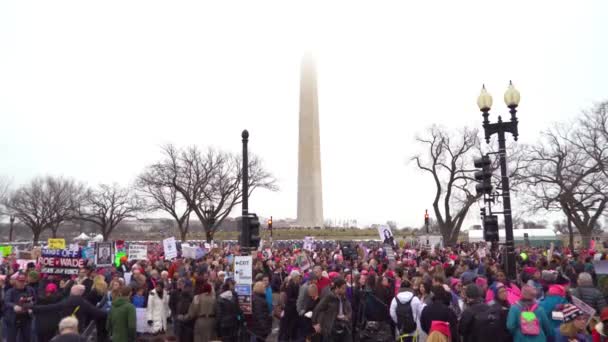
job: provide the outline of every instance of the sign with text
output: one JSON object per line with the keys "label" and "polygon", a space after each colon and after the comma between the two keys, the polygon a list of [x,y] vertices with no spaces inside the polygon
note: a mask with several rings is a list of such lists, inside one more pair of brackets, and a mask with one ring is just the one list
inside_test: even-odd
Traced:
{"label": "sign with text", "polygon": [[65,239],[59,238],[49,238],[48,241],[48,248],[53,249],[64,249],[66,248],[66,244]]}
{"label": "sign with text", "polygon": [[252,273],[253,265],[252,256],[235,256],[234,260],[235,280],[236,284],[252,285]]}
{"label": "sign with text", "polygon": [[147,260],[148,257],[147,252],[147,246],[142,244],[129,244],[128,251],[128,259],[129,261],[136,260]]}
{"label": "sign with text", "polygon": [[2,255],[2,257],[6,257],[10,255],[12,252],[12,246],[8,245],[10,246],[0,246],[0,252]]}
{"label": "sign with text", "polygon": [[235,291],[237,295],[239,305],[244,314],[252,314],[252,285],[236,284],[235,287]]}
{"label": "sign with text", "polygon": [[197,247],[185,245],[182,245],[182,257],[185,258],[196,259],[196,251]]}
{"label": "sign with text", "polygon": [[165,260],[171,260],[175,258],[177,258],[177,249],[176,242],[174,236],[163,240],[163,244],[164,254]]}
{"label": "sign with text", "polygon": [[41,256],[38,258],[38,262],[41,266],[41,273],[50,274],[55,274],[74,275],[78,274],[79,269],[86,265],[86,260],[81,257],[80,251],[76,251],[64,249],[41,249]]}

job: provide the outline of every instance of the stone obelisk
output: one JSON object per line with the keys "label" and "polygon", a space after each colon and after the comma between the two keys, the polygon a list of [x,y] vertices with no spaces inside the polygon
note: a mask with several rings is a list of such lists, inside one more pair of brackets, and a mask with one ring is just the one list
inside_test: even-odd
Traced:
{"label": "stone obelisk", "polygon": [[301,69],[300,92],[299,137],[298,192],[298,202],[297,225],[303,227],[323,227],[322,182],[320,147],[318,105],[316,71],[312,55],[305,55],[302,61]]}

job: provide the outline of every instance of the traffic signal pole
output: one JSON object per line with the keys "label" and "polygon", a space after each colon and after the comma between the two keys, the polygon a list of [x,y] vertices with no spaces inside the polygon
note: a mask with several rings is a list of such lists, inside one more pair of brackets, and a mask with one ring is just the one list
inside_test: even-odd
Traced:
{"label": "traffic signal pole", "polygon": [[429,220],[428,209],[425,209],[425,217],[426,235],[426,243],[427,247],[430,245],[429,240]]}
{"label": "traffic signal pole", "polygon": [[249,231],[248,210],[248,196],[249,192],[248,187],[248,142],[249,134],[247,130],[243,130],[241,135],[242,139],[242,216],[241,247],[250,247],[249,237],[250,237]]}
{"label": "traffic signal pole", "polygon": [[514,239],[512,218],[510,196],[510,189],[509,178],[507,172],[506,145],[505,136],[505,131],[502,129],[498,129],[499,154],[501,173],[501,186],[503,201],[503,211],[505,227],[505,236],[507,253],[506,264],[506,269],[509,279],[515,279],[516,275],[515,262],[515,256]]}

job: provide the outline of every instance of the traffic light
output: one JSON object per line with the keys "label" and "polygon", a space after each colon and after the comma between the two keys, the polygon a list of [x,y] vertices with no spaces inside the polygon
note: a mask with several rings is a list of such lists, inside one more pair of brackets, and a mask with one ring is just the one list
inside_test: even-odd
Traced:
{"label": "traffic light", "polygon": [[246,218],[245,222],[245,226],[243,226],[243,217],[238,217],[237,219],[239,222],[239,226],[241,233],[239,240],[240,246],[246,248],[255,248],[259,247],[260,242],[261,238],[260,231],[260,223],[257,215],[251,212]]}
{"label": "traffic light", "polygon": [[267,224],[268,230],[272,231],[272,216],[269,220],[268,218]]}
{"label": "traffic light", "polygon": [[487,215],[483,217],[483,236],[485,241],[490,242],[495,241],[499,241],[499,237],[498,220],[496,215]]}
{"label": "traffic light", "polygon": [[425,219],[425,225],[428,225],[429,223],[429,217],[428,210],[425,210],[424,221]]}
{"label": "traffic light", "polygon": [[480,168],[481,170],[474,173],[474,179],[481,183],[475,185],[477,195],[485,195],[483,194],[491,195],[493,188],[491,180],[492,180],[492,176],[491,161],[489,156],[486,155],[474,160],[474,164],[475,168]]}
{"label": "traffic light", "polygon": [[255,214],[251,214],[250,213],[248,222],[249,222],[250,243],[250,247],[258,248],[261,240],[260,227],[260,223],[257,215]]}

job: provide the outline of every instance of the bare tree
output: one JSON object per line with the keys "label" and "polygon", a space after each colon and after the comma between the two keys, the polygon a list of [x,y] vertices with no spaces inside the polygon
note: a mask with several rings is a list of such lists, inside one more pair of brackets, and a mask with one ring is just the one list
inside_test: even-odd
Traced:
{"label": "bare tree", "polygon": [[526,203],[532,211],[562,211],[581,234],[584,246],[589,246],[590,240],[608,203],[608,177],[606,169],[608,165],[608,141],[602,134],[606,121],[606,109],[608,105],[604,103],[585,114],[574,123],[554,126],[543,134],[543,138],[537,145],[529,146],[527,156],[527,166],[522,175],[522,185],[526,191]]}
{"label": "bare tree", "polygon": [[42,178],[35,178],[30,183],[19,188],[11,194],[6,202],[6,206],[14,217],[31,229],[33,234],[34,244],[38,245],[40,234],[47,229],[51,229],[53,238],[57,236],[57,231],[61,223],[73,217],[79,204],[82,187],[73,180],[49,176]]}
{"label": "bare tree", "polygon": [[432,175],[435,185],[435,196],[433,202],[433,208],[437,224],[445,242],[450,243],[456,243],[462,225],[471,206],[478,200],[478,195],[471,193],[471,186],[474,182],[473,175],[473,157],[479,156],[472,154],[479,150],[478,131],[465,128],[456,136],[452,136],[444,129],[434,125],[428,131],[426,136],[415,138],[418,142],[424,145],[426,149],[424,156],[418,155],[411,158],[416,164],[418,168]]}
{"label": "bare tree", "polygon": [[10,193],[11,186],[12,182],[9,178],[4,176],[0,176],[0,218],[5,215],[8,215],[8,210],[5,205],[7,203]]}
{"label": "bare tree", "polygon": [[[211,149],[203,151],[194,146],[180,150],[170,144],[163,148],[164,159],[160,162],[151,166],[160,176],[163,181],[163,186],[172,187],[182,196],[190,210],[195,213],[204,228],[207,240],[211,241],[216,231],[223,221],[242,200],[242,168],[239,156]],[[276,181],[272,175],[264,169],[260,160],[254,156],[249,157],[249,186],[250,196],[257,187],[276,191]]]}
{"label": "bare tree", "polygon": [[104,241],[107,241],[114,230],[123,220],[130,218],[135,218],[137,214],[145,211],[146,207],[145,201],[136,194],[132,189],[122,187],[117,184],[109,185],[105,184],[101,184],[95,189],[89,189],[84,197],[83,203],[79,210],[78,220],[79,219],[96,225],[103,237]]}
{"label": "bare tree", "polygon": [[166,181],[165,175],[162,168],[158,168],[153,165],[148,167],[137,179],[137,187],[148,199],[147,204],[149,202],[148,211],[163,211],[169,214],[175,221],[182,241],[186,241],[190,226],[190,217],[192,210],[187,204],[183,197],[171,183]]}

